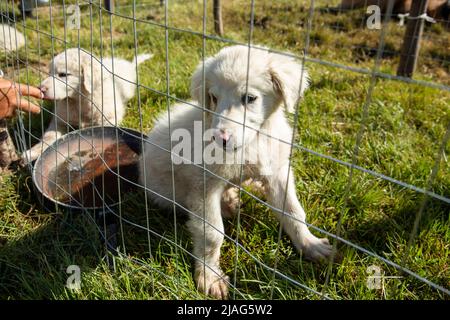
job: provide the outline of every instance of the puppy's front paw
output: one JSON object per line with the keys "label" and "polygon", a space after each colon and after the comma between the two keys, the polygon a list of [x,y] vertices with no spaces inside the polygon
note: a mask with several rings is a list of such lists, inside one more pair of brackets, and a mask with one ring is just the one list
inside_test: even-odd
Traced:
{"label": "puppy's front paw", "polygon": [[195,276],[195,280],[197,284],[197,289],[200,291],[217,299],[227,299],[228,295],[228,285],[229,277],[224,275],[222,271],[218,267],[213,271],[207,267],[204,269],[200,265],[197,269]]}
{"label": "puppy's front paw", "polygon": [[328,239],[324,238],[318,238],[310,234],[303,242],[302,246],[302,250],[306,257],[310,260],[320,262],[329,259],[332,254],[332,247],[329,243]]}
{"label": "puppy's front paw", "polygon": [[[240,198],[239,189],[235,187],[232,187],[225,190],[222,195],[221,202],[221,207],[222,217],[227,218],[231,218],[235,216],[238,211],[241,204]],[[250,186],[251,192],[259,197],[265,194],[265,188],[264,184],[260,181],[255,180],[250,178],[243,182],[242,186]]]}
{"label": "puppy's front paw", "polygon": [[223,192],[221,202],[221,207],[222,217],[227,218],[232,218],[238,211],[240,205],[239,192],[237,188],[230,188],[228,189]]}

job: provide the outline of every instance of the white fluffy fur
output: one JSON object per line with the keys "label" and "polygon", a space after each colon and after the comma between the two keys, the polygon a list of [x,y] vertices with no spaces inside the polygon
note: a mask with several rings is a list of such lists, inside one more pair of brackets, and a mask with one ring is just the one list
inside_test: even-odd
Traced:
{"label": "white fluffy fur", "polygon": [[25,38],[23,34],[13,27],[6,24],[0,24],[0,51],[2,55],[5,52],[15,51],[24,46],[25,42]]}
{"label": "white fluffy fur", "polygon": [[[204,64],[205,88],[201,87],[203,83],[202,62],[197,68],[192,78],[191,94],[195,100],[191,103],[203,105],[217,114],[207,112],[205,127],[214,129],[215,142],[222,146],[221,136],[225,131],[230,138],[225,148],[228,154],[239,158],[243,147],[247,162],[243,167],[243,180],[252,179],[262,181],[266,198],[270,205],[281,210],[284,204],[285,214],[273,211],[298,250],[312,260],[322,260],[332,253],[327,239],[319,239],[312,234],[304,223],[305,213],[297,198],[293,173],[289,165],[290,144],[271,140],[279,149],[276,155],[272,154],[264,144],[256,143],[261,131],[275,138],[290,142],[292,138],[292,130],[285,116],[285,111],[294,111],[298,100],[308,85],[307,75],[300,64],[292,58],[258,49],[251,49],[249,70],[248,93],[257,98],[246,106],[246,130],[243,138],[244,107],[242,97],[246,91],[248,48],[243,46],[232,46],[221,50],[216,56],[207,59]],[[188,226],[193,238],[193,253],[198,259],[195,264],[195,279],[199,290],[218,298],[227,298],[227,278],[219,267],[220,250],[224,237],[224,229],[221,213],[235,207],[237,193],[224,181],[192,164],[173,165],[175,186],[172,186],[171,155],[163,149],[170,150],[170,139],[168,117],[162,115],[149,134],[140,166],[140,182],[149,189],[148,193],[157,204],[171,208],[171,203],[159,195],[173,200],[173,188],[176,202],[190,211]],[[177,104],[171,108],[170,131],[182,128],[194,135],[194,121],[202,121],[203,111],[188,104]],[[240,164],[214,164],[205,166],[208,170],[235,184],[240,182]]]}
{"label": "white fluffy fur", "polygon": [[33,161],[50,145],[71,128],[81,128],[100,125],[119,125],[124,117],[126,104],[134,95],[136,90],[136,63],[139,64],[150,58],[150,54],[139,55],[130,62],[120,58],[104,58],[101,62],[94,56],[78,48],[71,48],[57,55],[49,65],[49,77],[43,80],[40,87],[47,99],[55,100],[55,113],[48,128],[42,137],[42,141],[24,153],[22,158],[26,161]]}

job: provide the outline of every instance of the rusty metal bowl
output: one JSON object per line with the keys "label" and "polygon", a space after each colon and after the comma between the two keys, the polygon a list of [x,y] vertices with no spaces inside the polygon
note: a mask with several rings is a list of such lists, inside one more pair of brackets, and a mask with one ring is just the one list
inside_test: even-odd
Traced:
{"label": "rusty metal bowl", "polygon": [[138,182],[138,162],[142,149],[142,143],[146,136],[135,130],[110,126],[112,127],[91,127],[71,132],[63,136],[44,151],[36,161],[33,168],[32,177],[36,191],[44,207],[50,210],[61,208],[84,210],[108,209],[116,207],[126,194],[137,190]]}

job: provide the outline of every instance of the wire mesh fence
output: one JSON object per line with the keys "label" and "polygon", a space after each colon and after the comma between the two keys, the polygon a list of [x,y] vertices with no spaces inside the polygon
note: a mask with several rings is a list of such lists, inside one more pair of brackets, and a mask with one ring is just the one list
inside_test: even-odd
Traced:
{"label": "wire mesh fence", "polygon": [[[102,1],[50,1],[25,18],[12,0],[0,2],[3,39],[2,68],[5,78],[45,88],[48,99],[40,115],[20,113],[11,123],[10,132],[32,178],[36,196],[29,201],[41,202],[40,212],[81,213],[101,235],[107,269],[99,274],[131,277],[133,285],[122,298],[136,297],[129,291],[145,291],[139,298],[200,298],[197,287],[208,289],[208,275],[222,283],[208,292],[216,297],[224,297],[228,288],[233,299],[275,298],[280,299],[428,298],[441,299],[449,297],[448,280],[449,175],[447,155],[450,132],[449,21],[442,16],[425,25],[415,77],[396,76],[405,26],[400,25],[393,0],[385,7],[378,28],[369,27],[367,6],[354,9],[332,7],[328,1],[222,1],[223,37],[214,34],[213,1],[115,1],[112,10]],[[208,90],[208,58],[232,44],[245,48],[246,63],[240,66],[246,100],[251,97],[252,57],[261,52],[297,60],[302,66],[293,85],[298,89],[305,85],[304,73],[309,72],[310,86],[287,118],[293,134],[280,139],[281,127],[268,133],[248,120],[246,106],[240,120],[208,107],[207,99],[217,99]],[[210,118],[225,120],[239,126],[243,139],[254,134],[288,148],[287,169],[279,180],[248,175],[246,162],[238,163],[233,177],[204,162],[207,141],[199,141],[200,161],[189,161],[198,184],[178,170],[174,149],[179,141],[172,138],[180,118],[179,109],[201,111],[198,126],[200,140],[211,125]],[[295,239],[285,237],[284,229],[306,226],[319,238],[328,238],[333,248],[322,264],[311,263],[295,251]],[[216,185],[232,187],[237,200],[232,218],[223,223],[209,218],[211,198]],[[306,220],[291,210],[289,187],[295,176],[295,190],[306,213]],[[166,140],[156,143],[150,130],[167,118]],[[200,93],[195,101],[190,92],[191,78],[198,64]],[[81,291],[99,292],[94,280],[98,271],[84,278]],[[248,178],[263,179],[263,186],[247,183]],[[219,242],[219,251],[207,252],[213,242]],[[147,176],[149,170],[157,180],[138,179],[139,175]],[[220,268],[209,256],[221,255]],[[276,151],[269,156],[274,163],[280,159]],[[86,293],[73,293],[75,297],[93,297]],[[244,148],[232,151],[244,158]],[[6,296],[11,295],[9,284],[4,285]],[[82,269],[95,269],[88,263]],[[74,257],[71,264],[81,265]]]}

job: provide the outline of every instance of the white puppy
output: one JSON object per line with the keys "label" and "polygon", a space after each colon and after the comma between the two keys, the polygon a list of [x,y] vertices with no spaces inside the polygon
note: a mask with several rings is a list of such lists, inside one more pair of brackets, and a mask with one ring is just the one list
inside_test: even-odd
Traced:
{"label": "white puppy", "polygon": [[[234,192],[230,192],[230,182],[239,186],[240,180],[255,179],[263,182],[265,195],[276,216],[298,250],[313,261],[328,258],[333,250],[326,239],[319,239],[312,234],[305,223],[305,213],[296,195],[294,176],[289,164],[292,135],[292,130],[285,116],[285,111],[293,112],[300,97],[308,85],[307,73],[302,66],[292,58],[258,49],[250,49],[250,64],[248,65],[248,48],[244,46],[232,46],[221,50],[216,56],[209,58],[198,66],[192,78],[191,93],[195,100],[193,104],[203,106],[209,111],[203,112],[201,108],[186,104],[175,105],[170,111],[170,128],[167,114],[160,118],[149,133],[140,167],[140,183],[146,187],[151,198],[160,205],[171,207],[171,200],[175,199],[177,205],[189,213],[188,227],[193,236],[193,252],[197,259],[195,263],[195,279],[199,290],[218,298],[227,298],[227,279],[219,265],[220,249],[225,236],[221,214],[224,201],[234,202]],[[195,141],[180,149],[180,136],[193,136]],[[226,161],[209,161],[221,152],[226,155]],[[202,132],[198,133],[204,127],[210,133],[203,136],[205,147],[202,155]],[[168,152],[172,148],[172,155]]]}
{"label": "white puppy", "polygon": [[139,55],[130,62],[120,58],[105,58],[101,61],[94,56],[78,48],[71,48],[57,55],[51,62],[49,66],[49,77],[42,81],[40,88],[44,94],[46,99],[55,100],[55,108],[54,115],[49,126],[42,137],[42,142],[37,144],[23,154],[22,158],[27,162],[35,160],[45,149],[71,128],[81,128],[100,125],[119,125],[124,117],[126,103],[134,96],[136,89],[136,66],[150,58],[150,54]]}

